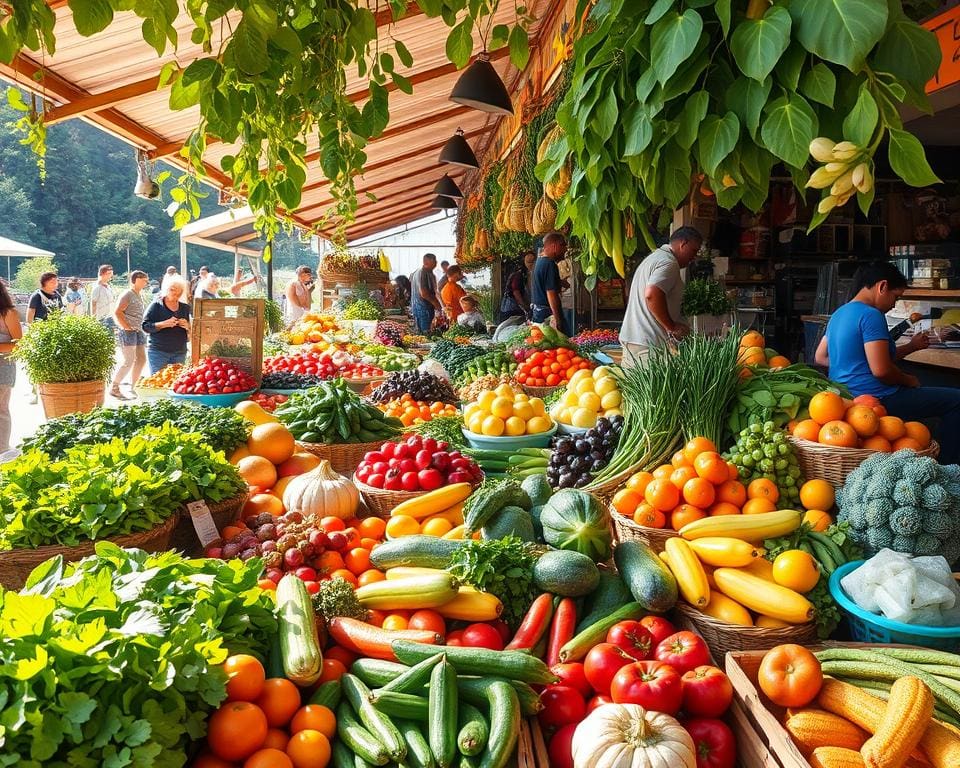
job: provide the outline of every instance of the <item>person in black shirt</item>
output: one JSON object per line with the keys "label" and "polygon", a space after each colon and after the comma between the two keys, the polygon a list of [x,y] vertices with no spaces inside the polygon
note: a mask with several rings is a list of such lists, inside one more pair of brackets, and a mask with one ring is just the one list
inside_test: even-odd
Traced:
{"label": "person in black shirt", "polygon": [[148,336],[147,357],[151,374],[155,373],[167,365],[176,363],[183,364],[185,360],[190,327],[190,305],[180,300],[188,290],[185,281],[177,277],[165,279],[163,295],[158,297],[148,308],[143,318],[143,330]]}
{"label": "person in black shirt", "polygon": [[542,253],[534,265],[533,282],[531,301],[531,319],[538,324],[548,320],[561,333],[566,332],[560,297],[562,287],[558,264],[566,256],[566,239],[560,233],[552,232],[544,238]]}
{"label": "person in black shirt", "polygon": [[57,274],[52,272],[42,273],[40,280],[40,289],[31,296],[27,310],[26,319],[28,323],[38,320],[46,320],[51,311],[63,310],[63,301],[61,295],[57,289],[59,281]]}

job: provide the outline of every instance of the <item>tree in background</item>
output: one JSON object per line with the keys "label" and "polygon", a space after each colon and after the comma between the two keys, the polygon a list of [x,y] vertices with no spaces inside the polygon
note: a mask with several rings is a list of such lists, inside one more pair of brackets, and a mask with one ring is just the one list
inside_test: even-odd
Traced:
{"label": "tree in background", "polygon": [[99,251],[113,250],[120,254],[125,253],[126,257],[127,274],[131,273],[131,250],[135,248],[144,250],[142,256],[146,256],[147,246],[147,235],[154,228],[142,220],[131,223],[120,223],[104,225],[97,230],[97,236],[93,246]]}
{"label": "tree in background", "polygon": [[18,266],[12,283],[14,291],[24,293],[32,293],[40,287],[39,277],[46,272],[58,272],[58,267],[50,257],[40,256],[24,259]]}

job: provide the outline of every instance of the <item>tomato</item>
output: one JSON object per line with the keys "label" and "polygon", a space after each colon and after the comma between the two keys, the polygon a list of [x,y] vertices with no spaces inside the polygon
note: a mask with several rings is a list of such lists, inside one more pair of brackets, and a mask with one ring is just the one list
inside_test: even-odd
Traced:
{"label": "tomato", "polygon": [[724,672],[714,666],[704,665],[684,673],[682,677],[683,701],[683,709],[687,714],[702,717],[718,717],[724,714],[729,707],[733,696],[732,685]]}
{"label": "tomato", "polygon": [[574,768],[574,764],[572,756],[572,740],[577,724],[572,723],[564,726],[557,731],[551,739],[548,746],[549,765],[553,768]]}
{"label": "tomato", "polygon": [[654,615],[648,615],[640,620],[641,625],[650,633],[655,648],[662,641],[677,631],[675,627],[669,621],[662,617]]}
{"label": "tomato", "polygon": [[658,661],[639,661],[625,666],[616,673],[611,684],[610,692],[614,702],[638,704],[647,709],[674,715],[680,710],[683,696],[681,676],[671,665]]}
{"label": "tomato", "polygon": [[646,628],[638,621],[628,620],[619,622],[609,629],[605,641],[623,648],[631,656],[638,661],[649,659],[655,646],[652,637]]}
{"label": "tomato", "polygon": [[758,681],[761,689],[772,702],[784,707],[803,707],[810,703],[819,693],[823,678],[819,662],[812,652],[797,644],[784,644],[776,647],[765,654],[758,669]]}
{"label": "tomato", "polygon": [[705,718],[696,718],[687,720],[681,723],[694,741],[697,768],[734,768],[737,761],[736,739],[730,728],[722,720]]}
{"label": "tomato", "polygon": [[671,665],[681,674],[700,666],[709,664],[710,660],[709,649],[699,636],[689,631],[680,631],[666,638],[657,645],[654,656],[658,660]]}
{"label": "tomato", "polygon": [[444,618],[434,610],[424,609],[413,612],[408,622],[408,629],[417,629],[428,630],[436,633],[442,637],[446,635],[446,627]]}
{"label": "tomato", "polygon": [[596,695],[587,702],[587,714],[591,713],[595,709],[606,704],[614,703],[611,697],[604,695]]}
{"label": "tomato", "polygon": [[457,647],[463,646],[462,638],[463,634],[463,630],[456,630],[447,634],[446,639],[446,645]]}
{"label": "tomato", "polygon": [[584,673],[584,664],[577,662],[555,664],[550,669],[560,680],[560,685],[570,686],[580,692],[582,696],[589,697],[592,693],[592,689]]}
{"label": "tomato", "polygon": [[609,696],[611,683],[615,675],[622,667],[634,662],[634,659],[621,648],[610,643],[600,643],[593,647],[587,654],[584,661],[584,671],[586,679],[597,693]]}
{"label": "tomato", "polygon": [[501,619],[497,619],[488,623],[495,628],[499,634],[504,645],[508,643],[512,636],[512,631],[507,623]]}
{"label": "tomato", "polygon": [[584,699],[578,691],[570,686],[560,685],[547,685],[539,696],[543,707],[538,716],[540,725],[547,730],[554,730],[570,723],[578,723],[585,717],[586,707]]}
{"label": "tomato", "polygon": [[486,623],[475,623],[468,626],[463,630],[462,637],[462,644],[467,647],[482,648],[498,651],[503,650],[504,646],[502,638],[497,629]]}

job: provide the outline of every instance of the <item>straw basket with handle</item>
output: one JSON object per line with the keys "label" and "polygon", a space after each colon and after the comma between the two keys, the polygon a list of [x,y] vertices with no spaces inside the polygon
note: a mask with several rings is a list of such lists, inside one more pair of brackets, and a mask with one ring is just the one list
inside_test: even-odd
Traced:
{"label": "straw basket with handle", "polygon": [[382,445],[383,441],[356,443],[332,444],[303,442],[297,441],[298,450],[306,451],[322,459],[328,460],[335,471],[348,477],[352,476],[367,452],[376,450]]}
{"label": "straw basket with handle", "polygon": [[817,629],[814,622],[775,628],[748,626],[724,622],[714,618],[683,602],[678,602],[675,609],[678,620],[677,624],[693,631],[700,635],[708,645],[715,659],[721,659],[729,652],[752,650],[766,650],[782,644],[791,643],[808,646],[818,643]]}
{"label": "straw basket with handle", "polygon": [[[825,445],[788,435],[788,439],[794,449],[801,469],[805,478],[820,478],[828,481],[836,488],[844,484],[848,475],[867,459],[878,452],[874,450],[859,448],[846,448]],[[924,450],[917,451],[917,455],[936,459],[939,454],[939,444],[933,440]]]}

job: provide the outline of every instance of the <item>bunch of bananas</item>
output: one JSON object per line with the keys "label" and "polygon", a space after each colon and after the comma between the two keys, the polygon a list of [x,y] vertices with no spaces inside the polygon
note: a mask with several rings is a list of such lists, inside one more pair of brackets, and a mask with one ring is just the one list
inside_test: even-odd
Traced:
{"label": "bunch of bananas", "polygon": [[829,189],[829,194],[823,197],[818,206],[818,212],[825,215],[838,206],[842,206],[856,193],[867,194],[872,190],[874,182],[871,159],[867,150],[850,141],[835,142],[827,137],[817,137],[810,144],[809,151],[814,160],[821,164],[810,177],[806,186],[817,189]]}

